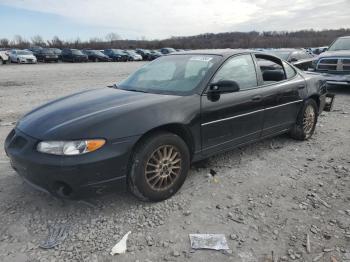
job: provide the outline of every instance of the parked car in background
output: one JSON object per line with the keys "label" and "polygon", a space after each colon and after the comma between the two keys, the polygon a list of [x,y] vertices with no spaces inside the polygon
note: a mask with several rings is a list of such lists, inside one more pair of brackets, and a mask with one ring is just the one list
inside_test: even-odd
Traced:
{"label": "parked car in background", "polygon": [[128,61],[141,61],[143,60],[141,55],[137,54],[134,50],[124,50],[124,53],[126,53],[128,57]]}
{"label": "parked car in background", "polygon": [[350,36],[341,37],[336,39],[324,53],[320,54],[314,62],[314,67],[315,71],[323,74],[329,84],[342,85],[350,86]]}
{"label": "parked car in background", "polygon": [[30,50],[36,57],[36,53],[37,55],[43,48],[39,46],[36,46],[28,48],[29,52]]}
{"label": "parked car in background", "polygon": [[312,55],[304,49],[290,49],[283,48],[279,49],[274,49],[266,50],[266,52],[270,53],[286,61],[291,63],[295,66],[302,70],[306,71],[310,68],[312,68],[312,64],[314,60],[314,56]]}
{"label": "parked car in background", "polygon": [[62,60],[62,61],[69,62],[88,62],[88,56],[82,53],[83,52],[77,49],[63,49],[61,54]]}
{"label": "parked car in background", "polygon": [[151,51],[146,49],[137,49],[135,50],[137,54],[141,55],[143,60],[148,61],[152,60],[151,57]]}
{"label": "parked car in background", "polygon": [[33,55],[34,54],[30,51],[14,49],[12,50],[11,50],[9,54],[11,62],[21,64],[33,64],[37,63],[37,58]]}
{"label": "parked car in background", "polygon": [[160,52],[163,54],[169,54],[177,51],[173,48],[163,48],[159,50],[161,51]]}
{"label": "parked car in background", "polygon": [[51,50],[57,55],[59,60],[62,60],[62,55],[61,57],[62,51],[62,50],[58,48],[48,48]]}
{"label": "parked car in background", "polygon": [[[327,92],[326,84],[322,76],[300,71],[277,57],[268,54],[246,50],[205,50],[165,56],[145,65],[113,88],[101,88],[83,92],[53,101],[26,114],[9,134],[5,141],[5,150],[11,161],[12,166],[29,184],[60,197],[75,198],[106,190],[116,191],[127,186],[134,195],[143,200],[160,201],[170,197],[178,191],[186,179],[191,163],[265,138],[287,133],[296,140],[309,140],[315,131],[318,116],[324,109]],[[263,70],[255,63],[256,59],[271,61],[280,65],[283,71]]]}
{"label": "parked car in background", "polygon": [[123,50],[117,49],[106,49],[105,51],[104,49],[104,54],[108,56],[108,57],[112,59],[112,61],[119,62],[124,62],[128,61],[128,56]]}
{"label": "parked car in background", "polygon": [[59,59],[57,54],[55,54],[55,53],[52,49],[48,48],[43,48],[38,51],[37,52],[35,55],[38,61],[45,62],[55,62],[57,63]]}
{"label": "parked car in background", "polygon": [[87,55],[89,61],[98,62],[106,62],[111,61],[113,60],[106,55],[100,51],[98,50],[83,50],[83,53]]}
{"label": "parked car in background", "polygon": [[6,64],[10,62],[10,57],[9,59],[8,51],[1,51],[0,49],[0,64]]}
{"label": "parked car in background", "polygon": [[153,60],[157,58],[162,56],[163,55],[160,51],[156,50],[151,50],[150,53],[150,60]]}
{"label": "parked car in background", "polygon": [[318,55],[326,51],[327,51],[328,47],[329,46],[325,46],[321,47],[311,48],[311,50],[314,55]]}

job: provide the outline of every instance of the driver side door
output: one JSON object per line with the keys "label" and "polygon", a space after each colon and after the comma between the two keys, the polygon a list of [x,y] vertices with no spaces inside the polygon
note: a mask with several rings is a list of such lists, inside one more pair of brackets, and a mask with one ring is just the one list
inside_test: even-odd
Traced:
{"label": "driver side door", "polygon": [[258,86],[257,75],[254,60],[250,54],[243,54],[229,58],[220,68],[212,79],[211,83],[216,83],[220,81],[234,81],[239,85],[240,91],[231,93],[222,93],[218,99],[214,101],[205,93],[201,96],[201,127],[202,149],[203,155],[208,155],[228,149],[260,138],[263,124],[263,99]]}

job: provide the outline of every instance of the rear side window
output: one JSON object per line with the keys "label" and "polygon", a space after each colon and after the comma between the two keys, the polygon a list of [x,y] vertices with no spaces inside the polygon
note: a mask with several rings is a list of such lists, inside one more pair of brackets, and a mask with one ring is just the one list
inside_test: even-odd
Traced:
{"label": "rear side window", "polygon": [[224,80],[228,80],[237,82],[241,90],[252,88],[257,86],[257,79],[254,62],[251,55],[240,55],[235,57],[231,58],[227,61],[225,63],[217,73],[212,81],[213,83],[218,82]]}
{"label": "rear side window", "polygon": [[283,61],[283,64],[287,80],[288,79],[293,78],[296,74],[296,73],[295,69],[288,64]]}

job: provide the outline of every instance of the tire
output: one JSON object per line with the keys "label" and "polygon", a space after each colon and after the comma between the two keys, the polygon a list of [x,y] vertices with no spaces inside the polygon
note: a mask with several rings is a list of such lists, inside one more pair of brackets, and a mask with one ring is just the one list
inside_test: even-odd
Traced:
{"label": "tire", "polygon": [[129,170],[128,182],[129,190],[138,198],[144,201],[150,201],[155,202],[164,200],[175,194],[183,184],[187,176],[188,171],[190,167],[190,152],[185,142],[178,136],[172,133],[162,132],[157,132],[141,141],[136,148],[132,157]]}
{"label": "tire", "polygon": [[303,106],[298,114],[296,122],[294,126],[291,130],[290,133],[291,137],[297,140],[307,140],[312,137],[313,133],[314,133],[318,118],[318,107],[316,101],[312,99],[309,99],[304,102]]}
{"label": "tire", "polygon": [[20,60],[18,59],[17,58],[17,63],[20,64]]}

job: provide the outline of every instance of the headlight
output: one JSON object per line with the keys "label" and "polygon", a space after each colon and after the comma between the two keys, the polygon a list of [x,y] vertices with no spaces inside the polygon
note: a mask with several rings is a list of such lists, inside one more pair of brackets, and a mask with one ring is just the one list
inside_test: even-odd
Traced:
{"label": "headlight", "polygon": [[79,155],[87,153],[92,152],[100,148],[104,145],[106,141],[103,139],[95,139],[91,140],[87,140],[67,141],[44,141],[40,142],[37,146],[37,150],[42,153],[52,154],[57,155],[65,155],[69,156],[74,155]]}

